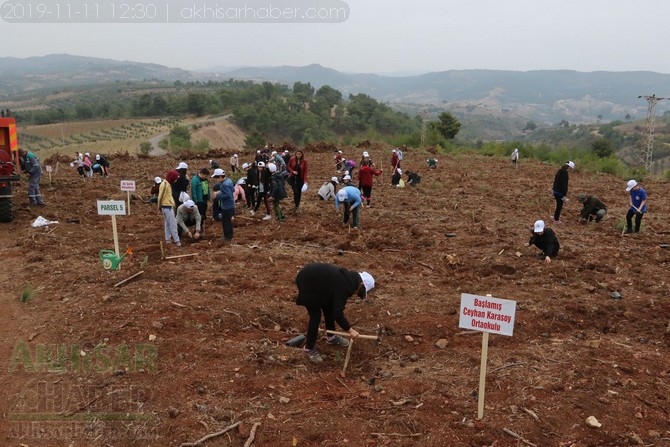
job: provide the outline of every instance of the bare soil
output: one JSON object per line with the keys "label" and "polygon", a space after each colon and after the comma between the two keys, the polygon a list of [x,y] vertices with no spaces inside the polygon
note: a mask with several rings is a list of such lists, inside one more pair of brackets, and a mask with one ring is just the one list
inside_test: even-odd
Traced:
{"label": "bare soil", "polygon": [[[660,247],[669,242],[670,187],[663,182],[645,182],[650,208],[639,234],[622,236],[621,222],[628,206],[625,179],[577,171],[570,175],[570,193],[561,225],[553,226],[563,249],[550,265],[536,259],[536,249],[526,246],[534,220],[549,217],[554,203],[549,191],[557,166],[526,160],[515,170],[507,160],[469,155],[441,156],[439,169],[427,170],[424,151],[408,150],[404,168],[417,170],[424,178],[416,188],[394,189],[386,171],[373,192],[373,206],[362,210],[360,231],[344,228],[333,204],[315,199],[317,187],[334,174],[331,151],[305,153],[310,169],[301,215],[294,215],[290,197],[281,204],[288,216],[286,222],[266,221],[239,210],[232,244],[221,244],[221,227],[208,219],[205,239],[160,251],[164,225],[156,207],[144,202],[153,178],[176,166],[175,158],[111,157],[112,176],[83,181],[69,169],[41,182],[48,207],[28,209],[24,182],[15,196],[17,218],[0,232],[4,310],[0,317],[3,393],[0,444],[16,446],[184,446],[239,422],[233,429],[201,444],[209,446],[589,446],[670,445],[669,283],[670,250]],[[306,311],[294,304],[296,274],[307,262],[327,262],[374,274],[377,286],[366,301],[351,298],[345,313],[358,331],[371,335],[379,324],[384,330],[380,343],[356,340],[345,377],[341,375],[346,349],[317,343],[326,361],[312,365],[300,349],[286,346],[286,341],[306,330]],[[477,420],[477,396],[482,336],[458,328],[461,292],[517,301],[514,336],[490,335],[484,418]],[[135,180],[138,186],[128,215],[116,218],[121,251],[133,248],[118,270],[104,270],[98,254],[113,247],[111,217],[97,215],[96,200],[125,198],[118,181]],[[601,224],[579,225],[577,196],[581,191],[596,194],[609,205],[609,214]],[[390,149],[373,145],[367,149],[383,168],[388,168]],[[39,215],[60,223],[38,228],[30,226]],[[193,172],[206,164],[205,159],[186,159]],[[603,426],[593,429],[584,422],[592,415]],[[349,149],[356,159],[363,149]],[[134,280],[115,285],[142,271]]]}

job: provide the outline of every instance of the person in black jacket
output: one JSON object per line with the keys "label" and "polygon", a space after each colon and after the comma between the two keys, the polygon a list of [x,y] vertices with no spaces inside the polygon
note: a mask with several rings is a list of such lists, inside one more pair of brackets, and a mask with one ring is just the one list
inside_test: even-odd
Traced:
{"label": "person in black jacket", "polygon": [[551,262],[551,258],[557,256],[560,248],[559,242],[554,232],[550,228],[546,228],[544,220],[539,220],[535,222],[531,237],[527,245],[529,246],[534,245],[543,251],[537,255],[538,259],[544,259],[547,263]]}
{"label": "person in black jacket", "polygon": [[556,206],[553,218],[554,223],[560,223],[560,216],[564,201],[565,201],[568,193],[568,186],[569,180],[568,169],[574,170],[575,164],[571,161],[567,161],[556,173],[552,189],[553,195],[556,202]]}
{"label": "person in black jacket", "polygon": [[180,162],[175,170],[179,173],[179,176],[175,183],[172,186],[172,191],[173,199],[175,203],[175,214],[176,212],[176,208],[183,202],[180,199],[181,193],[187,193],[190,185],[190,180],[187,174],[188,168],[188,164],[184,162]]}
{"label": "person in black jacket", "polygon": [[[335,322],[353,337],[358,337],[358,332],[352,328],[344,314],[344,309],[350,296],[356,294],[363,299],[367,297],[367,292],[374,287],[374,278],[367,272],[360,273],[330,264],[322,263],[311,263],[302,268],[295,278],[298,291],[295,304],[306,307],[309,319],[304,350],[310,360],[317,363],[323,361],[321,356],[315,347],[322,313],[324,318],[326,330],[335,330]],[[327,343],[334,345],[349,346],[349,340],[338,335],[327,335]]]}
{"label": "person in black jacket", "polygon": [[580,212],[579,222],[584,224],[593,220],[597,223],[603,219],[607,213],[607,206],[597,197],[592,195],[580,194],[577,199],[583,206]]}

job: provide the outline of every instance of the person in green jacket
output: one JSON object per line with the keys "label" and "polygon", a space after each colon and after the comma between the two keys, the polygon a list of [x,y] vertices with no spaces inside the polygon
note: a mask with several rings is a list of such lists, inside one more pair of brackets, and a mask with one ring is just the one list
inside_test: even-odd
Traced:
{"label": "person in green jacket", "polygon": [[583,206],[579,213],[579,223],[585,223],[590,222],[595,219],[596,223],[601,221],[607,213],[607,206],[597,197],[592,195],[580,194],[578,196],[578,200]]}
{"label": "person in green jacket", "polygon": [[211,172],[206,168],[202,168],[191,180],[191,198],[195,203],[202,218],[203,227],[207,214],[207,205],[210,198],[210,192],[208,178]]}

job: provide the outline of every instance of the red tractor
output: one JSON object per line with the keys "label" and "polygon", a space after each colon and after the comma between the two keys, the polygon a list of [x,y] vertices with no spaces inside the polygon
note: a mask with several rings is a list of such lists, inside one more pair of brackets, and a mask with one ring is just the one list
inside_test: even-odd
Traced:
{"label": "red tractor", "polygon": [[12,183],[19,180],[20,165],[19,160],[16,122],[14,118],[4,117],[0,117],[0,222],[11,222],[13,218],[12,193]]}

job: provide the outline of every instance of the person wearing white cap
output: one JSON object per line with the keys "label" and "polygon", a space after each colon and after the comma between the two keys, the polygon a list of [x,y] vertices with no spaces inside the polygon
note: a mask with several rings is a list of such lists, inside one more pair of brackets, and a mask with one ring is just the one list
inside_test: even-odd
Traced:
{"label": "person wearing white cap", "polygon": [[275,218],[279,221],[285,220],[285,215],[280,206],[281,200],[286,199],[285,180],[283,173],[277,169],[277,165],[274,163],[268,163],[267,168],[270,173],[270,189],[269,194],[273,199],[273,207]]}
{"label": "person wearing white cap", "polygon": [[150,190],[150,195],[151,193],[152,197],[150,200],[150,203],[157,203],[158,191],[159,193],[160,186],[162,182],[162,178],[158,176],[154,178],[154,182]]}
{"label": "person wearing white cap", "polygon": [[338,211],[340,204],[343,204],[344,210],[343,221],[343,225],[348,225],[350,213],[352,217],[352,225],[354,229],[358,229],[360,223],[359,218],[359,212],[362,202],[361,191],[357,188],[353,186],[346,186],[337,192],[335,199],[335,206]]}
{"label": "person wearing white cap", "polygon": [[515,148],[512,153],[511,156],[511,160],[514,167],[516,168],[518,164],[519,157],[519,153],[518,148]]}
{"label": "person wearing white cap", "polygon": [[84,165],[84,170],[90,179],[93,175],[92,165],[93,165],[91,157],[91,155],[89,152],[85,152],[83,159]]}
{"label": "person wearing white cap", "polygon": [[232,154],[234,155],[230,157],[230,162],[231,172],[233,173],[238,172],[240,171],[239,166],[239,159],[237,154]]}
{"label": "person wearing white cap", "polygon": [[[215,170],[212,176],[214,178],[218,185],[218,192],[214,198],[215,205],[212,208],[220,210],[223,233],[222,240],[225,242],[230,242],[233,237],[233,228],[232,219],[235,215],[234,184],[226,175],[223,169],[215,169]],[[217,188],[212,188],[216,190]]]}
{"label": "person wearing white cap", "polygon": [[[196,240],[201,237],[201,231],[202,217],[194,201],[190,199],[179,206],[176,213],[176,220],[178,228],[178,233],[181,238],[184,234],[185,235]],[[189,227],[195,225],[195,230],[193,234],[190,230]]]}
{"label": "person wearing white cap", "polygon": [[327,201],[331,199],[335,200],[335,192],[337,184],[339,184],[339,179],[336,177],[332,177],[329,181],[325,182],[320,188],[317,193],[318,197],[322,200]]}
{"label": "person wearing white cap", "polygon": [[569,178],[568,171],[569,169],[574,170],[575,165],[573,161],[568,161],[557,171],[552,188],[552,192],[556,202],[556,205],[553,217],[553,222],[558,224],[560,221],[560,216],[564,202],[567,200]]}
{"label": "person wearing white cap", "polygon": [[531,230],[532,235],[527,245],[528,246],[534,245],[542,251],[536,257],[543,260],[548,263],[558,254],[560,247],[559,241],[552,229],[546,227],[544,220],[537,220],[534,224],[533,230]]}
{"label": "person wearing white cap", "polygon": [[[185,194],[186,194],[189,188],[190,184],[190,180],[187,174],[188,168],[188,164],[184,162],[180,162],[175,169],[179,175],[176,181],[172,186],[172,193],[174,201],[177,207],[186,200]],[[175,210],[176,213],[176,207]]]}
{"label": "person wearing white cap", "polygon": [[109,175],[109,170],[110,164],[105,157],[101,156],[100,154],[96,154],[95,158],[96,162],[92,167],[92,172],[98,172],[101,176],[106,177]]}
{"label": "person wearing white cap", "polygon": [[271,187],[271,173],[263,161],[257,162],[259,180],[258,181],[258,187],[256,200],[253,212],[257,212],[260,207],[261,202],[263,202],[266,209],[266,213],[263,218],[264,222],[272,218],[268,198]]}
{"label": "person wearing white cap", "polygon": [[630,193],[629,202],[629,208],[626,217],[627,224],[625,230],[626,235],[633,232],[632,216],[635,215],[635,226],[634,231],[639,232],[643,216],[647,210],[647,195],[645,190],[633,179],[627,182],[626,191]]}
{"label": "person wearing white cap", "polygon": [[336,151],[333,158],[335,162],[335,167],[339,174],[341,172],[344,166],[344,158],[342,150],[337,150],[339,151]]}
{"label": "person wearing white cap", "polygon": [[[326,330],[335,331],[337,323],[343,331],[348,332],[351,337],[358,337],[359,333],[352,327],[344,314],[344,310],[349,298],[355,294],[362,299],[366,298],[368,292],[375,287],[375,279],[367,272],[358,272],[334,265],[323,263],[311,263],[303,267],[298,273],[295,280],[298,291],[295,301],[297,305],[304,306],[307,310],[309,316],[306,335],[306,342],[303,350],[311,361],[317,363],[322,362],[323,358],[315,347],[322,315],[325,322]],[[347,338],[337,335],[328,334],[326,338],[328,344],[346,347],[350,342]]]}
{"label": "person wearing white cap", "polygon": [[426,160],[429,170],[430,169],[436,169],[438,164],[438,160],[436,158],[432,157]]}

